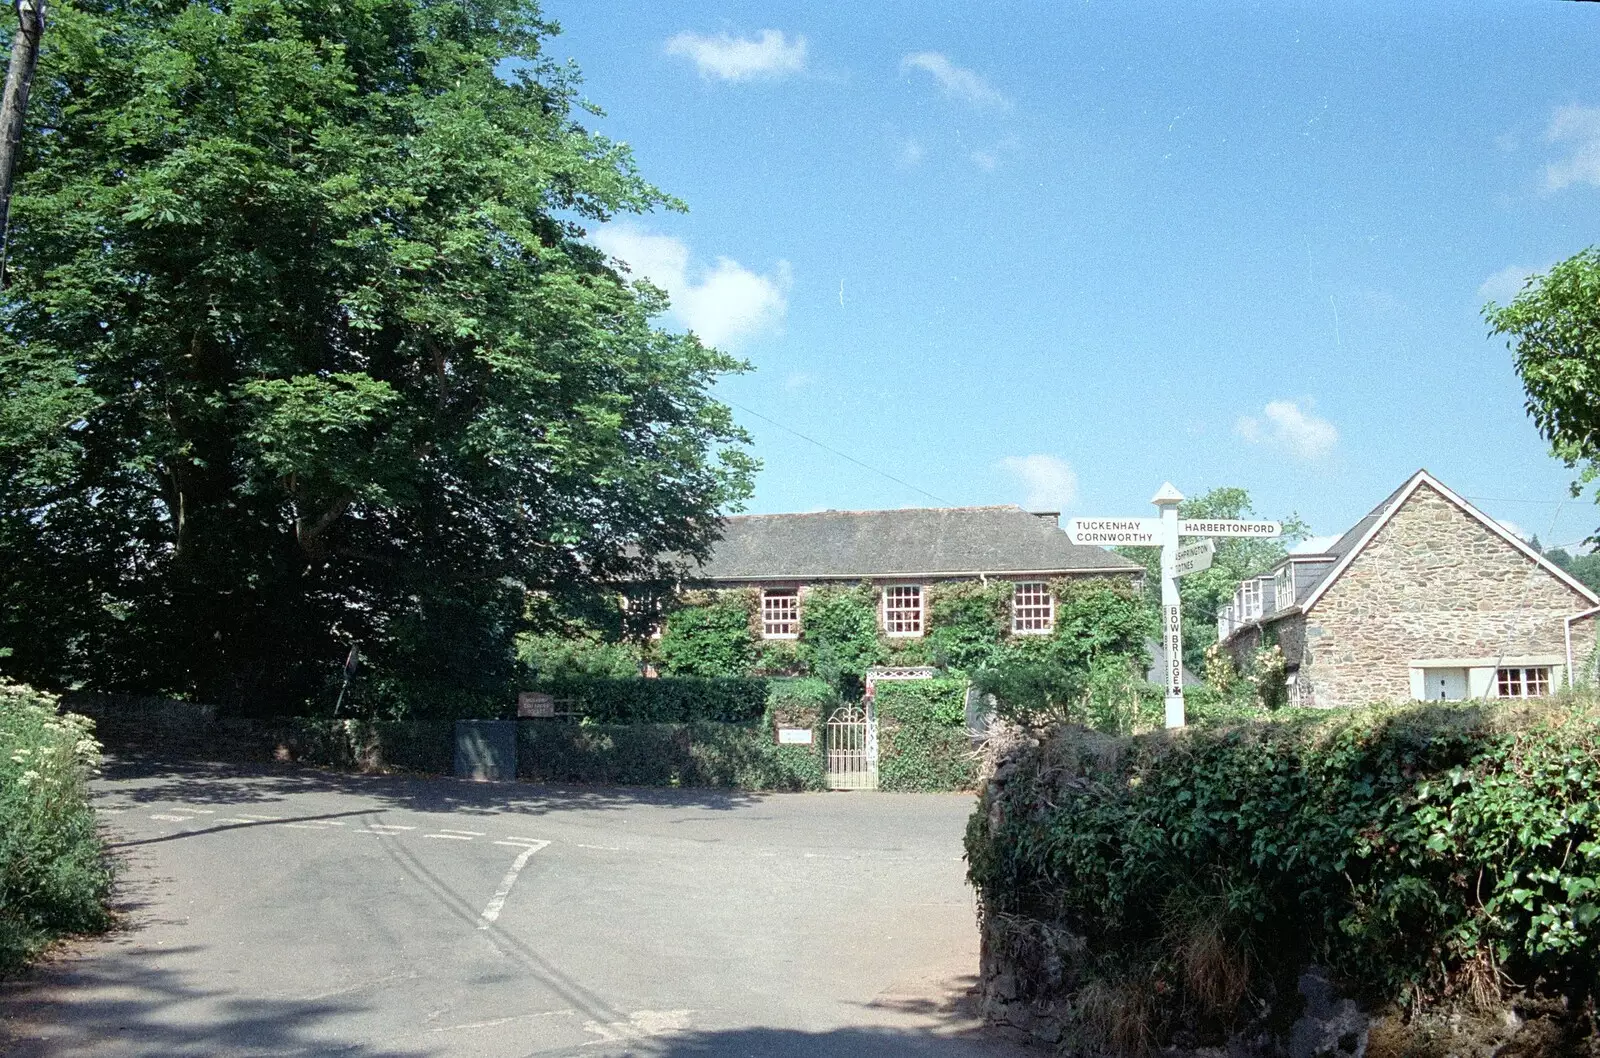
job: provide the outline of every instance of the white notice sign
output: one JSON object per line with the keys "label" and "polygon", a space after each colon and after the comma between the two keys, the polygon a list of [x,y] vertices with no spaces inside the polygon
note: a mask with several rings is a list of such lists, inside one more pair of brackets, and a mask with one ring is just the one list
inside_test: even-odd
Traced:
{"label": "white notice sign", "polygon": [[1215,550],[1215,543],[1210,539],[1204,539],[1197,543],[1178,548],[1175,552],[1173,575],[1180,578],[1190,574],[1203,571],[1211,567]]}
{"label": "white notice sign", "polygon": [[809,729],[779,728],[777,732],[779,744],[800,744],[809,745],[813,743],[813,731]]}
{"label": "white notice sign", "polygon": [[1180,536],[1212,536],[1274,538],[1281,535],[1281,523],[1273,521],[1216,520],[1179,519],[1178,530]]}
{"label": "white notice sign", "polygon": [[1069,521],[1068,534],[1073,544],[1088,545],[1157,546],[1161,543],[1161,521],[1157,518],[1074,518]]}

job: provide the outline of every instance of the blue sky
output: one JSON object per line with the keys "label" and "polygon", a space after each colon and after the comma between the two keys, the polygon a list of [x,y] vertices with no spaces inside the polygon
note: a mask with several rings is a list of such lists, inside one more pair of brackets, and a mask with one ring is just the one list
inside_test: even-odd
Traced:
{"label": "blue sky", "polygon": [[[1492,513],[1551,543],[1578,540],[1600,525],[1600,509],[1564,498],[1570,477],[1534,431],[1504,341],[1487,338],[1480,306],[1515,293],[1519,278],[1600,240],[1600,5],[1539,2],[1452,5],[1073,3],[673,3],[547,0],[564,31],[550,49],[583,69],[586,95],[608,112],[594,127],[633,146],[643,174],[691,207],[607,227],[593,238],[675,295],[669,320],[751,360],[756,370],[718,387],[752,433],[763,463],[752,512],[1014,502],[1087,515],[1140,515],[1164,479],[1190,494],[1224,483],[1249,487],[1263,515],[1301,514],[1317,533],[1339,533],[1421,465]],[[811,436],[882,474],[823,450],[787,430]]]}

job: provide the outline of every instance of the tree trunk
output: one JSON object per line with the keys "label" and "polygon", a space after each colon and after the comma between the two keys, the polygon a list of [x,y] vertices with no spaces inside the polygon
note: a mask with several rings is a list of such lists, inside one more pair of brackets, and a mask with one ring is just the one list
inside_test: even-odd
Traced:
{"label": "tree trunk", "polygon": [[3,97],[0,101],[0,282],[3,282],[8,242],[9,211],[17,152],[23,130],[27,106],[45,22],[46,0],[18,0],[17,9],[19,23],[13,39]]}

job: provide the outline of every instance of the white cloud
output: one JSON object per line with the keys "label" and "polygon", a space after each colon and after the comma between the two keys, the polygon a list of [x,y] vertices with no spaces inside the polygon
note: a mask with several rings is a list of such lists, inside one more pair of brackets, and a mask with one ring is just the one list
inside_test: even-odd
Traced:
{"label": "white cloud", "polygon": [[1339,539],[1339,535],[1327,535],[1325,536],[1312,536],[1296,544],[1289,549],[1289,554],[1302,555],[1323,553]]}
{"label": "white cloud", "polygon": [[1071,508],[1077,499],[1077,476],[1071,465],[1060,457],[1044,454],[1034,454],[1023,456],[1010,456],[1000,460],[999,466],[1019,479],[1025,490],[1023,506],[1031,510],[1050,510],[1063,511]]}
{"label": "white cloud", "polygon": [[732,349],[751,337],[775,328],[786,314],[790,271],[788,261],[779,261],[773,274],[757,274],[731,258],[720,257],[709,267],[693,260],[689,246],[675,237],[651,234],[627,224],[612,224],[594,230],[590,238],[604,252],[626,264],[635,278],[645,277],[670,295],[672,316],[710,345]]}
{"label": "white cloud", "polygon": [[1509,304],[1521,291],[1528,277],[1544,272],[1548,269],[1548,265],[1543,268],[1530,268],[1519,265],[1512,265],[1498,271],[1486,278],[1477,291],[1479,301],[1493,301],[1502,305]]}
{"label": "white cloud", "polygon": [[954,65],[943,53],[929,51],[909,54],[902,59],[901,72],[913,69],[924,71],[932,76],[946,95],[982,107],[1009,109],[1012,103],[977,72]]}
{"label": "white cloud", "polygon": [[765,28],[754,38],[737,38],[725,33],[713,36],[684,31],[668,39],[665,46],[668,54],[687,57],[695,63],[702,77],[730,81],[743,81],[761,78],[775,79],[802,72],[806,65],[807,45],[805,37],[797,35],[791,40],[783,31]]}
{"label": "white cloud", "polygon": [[1506,519],[1496,519],[1499,525],[1504,529],[1525,542],[1531,539],[1530,534],[1516,523]]}
{"label": "white cloud", "polygon": [[1600,107],[1570,106],[1557,108],[1546,133],[1547,142],[1572,144],[1572,154],[1561,161],[1548,164],[1545,169],[1545,183],[1548,190],[1559,191],[1578,183],[1600,186]]}
{"label": "white cloud", "polygon": [[1329,421],[1304,410],[1295,401],[1277,400],[1266,404],[1260,416],[1241,416],[1235,423],[1234,432],[1248,442],[1283,448],[1300,459],[1317,460],[1329,454],[1336,445],[1339,437],[1337,428]]}

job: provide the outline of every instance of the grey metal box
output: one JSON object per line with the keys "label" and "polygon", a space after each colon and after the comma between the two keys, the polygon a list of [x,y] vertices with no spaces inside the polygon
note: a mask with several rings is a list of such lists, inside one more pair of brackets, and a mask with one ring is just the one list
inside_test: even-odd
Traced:
{"label": "grey metal box", "polygon": [[508,720],[457,720],[455,727],[454,773],[456,777],[478,780],[512,780],[516,778],[517,758],[517,722]]}

